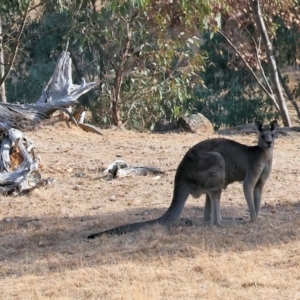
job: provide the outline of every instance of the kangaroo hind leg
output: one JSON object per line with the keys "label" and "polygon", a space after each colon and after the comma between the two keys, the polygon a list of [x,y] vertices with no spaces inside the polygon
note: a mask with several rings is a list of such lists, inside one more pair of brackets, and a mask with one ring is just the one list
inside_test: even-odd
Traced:
{"label": "kangaroo hind leg", "polygon": [[204,221],[210,223],[210,225],[217,225],[221,226],[221,222],[222,220],[220,212],[220,201],[221,193],[222,189],[218,190],[216,190],[207,192],[206,197],[206,199],[204,211]]}
{"label": "kangaroo hind leg", "polygon": [[254,203],[256,215],[256,219],[258,217],[260,208],[261,199],[263,187],[264,187],[265,181],[261,180],[259,180],[254,188]]}
{"label": "kangaroo hind leg", "polygon": [[211,218],[211,202],[210,198],[208,194],[206,194],[206,198],[204,210],[204,222],[210,222]]}

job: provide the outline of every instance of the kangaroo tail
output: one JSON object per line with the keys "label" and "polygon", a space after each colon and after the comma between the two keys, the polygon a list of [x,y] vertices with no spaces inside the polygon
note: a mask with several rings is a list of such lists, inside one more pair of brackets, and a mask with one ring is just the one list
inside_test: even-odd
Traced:
{"label": "kangaroo tail", "polygon": [[164,215],[159,218],[152,220],[147,221],[128,224],[111,229],[101,232],[92,234],[87,237],[89,239],[93,239],[100,236],[104,234],[115,235],[120,235],[139,230],[146,227],[151,225],[158,224],[165,226],[170,226],[174,224],[174,223],[179,217],[182,211],[187,198],[190,192],[189,186],[185,183],[179,183],[175,183],[173,199],[171,205],[165,213]]}
{"label": "kangaroo tail", "polygon": [[160,223],[159,219],[157,219],[153,220],[144,222],[139,222],[125,225],[121,226],[111,229],[101,232],[92,234],[87,237],[89,239],[93,239],[97,237],[101,236],[105,234],[112,235],[122,235],[131,232],[137,231],[150,225],[158,224]]}

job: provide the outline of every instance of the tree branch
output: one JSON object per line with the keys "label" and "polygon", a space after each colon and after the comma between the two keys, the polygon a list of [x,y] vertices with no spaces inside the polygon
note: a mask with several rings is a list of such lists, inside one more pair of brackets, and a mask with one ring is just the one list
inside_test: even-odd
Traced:
{"label": "tree branch", "polygon": [[270,93],[274,94],[270,85],[267,79],[263,68],[259,57],[260,45],[261,39],[261,35],[259,38],[259,44],[258,46],[254,38],[250,32],[247,27],[244,26],[236,16],[235,17],[236,21],[240,23],[240,25],[242,25],[244,29],[248,34],[249,36],[252,40],[255,46],[256,54],[256,59],[261,71],[262,75],[263,78],[268,88]]}
{"label": "tree branch", "polygon": [[21,36],[24,29],[25,24],[28,14],[30,1],[28,1],[28,2],[25,13],[24,14],[20,28],[17,38],[16,38],[14,47],[12,53],[11,57],[10,57],[7,69],[3,77],[1,78],[0,79],[0,86],[4,83],[11,70],[11,69],[16,57]]}
{"label": "tree branch", "polygon": [[274,55],[271,42],[269,38],[260,6],[259,0],[250,0],[250,4],[253,14],[254,21],[257,26],[258,30],[262,37],[262,40],[264,44],[266,51],[267,58],[270,71],[272,85],[274,90],[274,94],[276,95],[277,101],[279,107],[282,120],[285,127],[289,127],[292,125],[286,104],[283,95],[282,88],[279,81],[277,65]]}
{"label": "tree branch", "polygon": [[[14,27],[17,22],[21,17],[22,19],[22,16],[19,17],[12,21],[10,25],[7,27],[6,28],[0,35],[4,36],[12,27]],[[29,9],[28,8],[28,13],[40,6],[44,4],[42,1],[41,2],[35,5]]]}
{"label": "tree branch", "polygon": [[221,30],[217,30],[217,32],[221,34],[228,44],[233,48],[237,55],[241,58],[245,65],[252,75],[259,85],[272,101],[277,110],[280,112],[280,109],[278,104],[275,98],[261,82],[257,76],[254,71],[249,64],[242,55],[239,51],[233,44],[229,39]]}

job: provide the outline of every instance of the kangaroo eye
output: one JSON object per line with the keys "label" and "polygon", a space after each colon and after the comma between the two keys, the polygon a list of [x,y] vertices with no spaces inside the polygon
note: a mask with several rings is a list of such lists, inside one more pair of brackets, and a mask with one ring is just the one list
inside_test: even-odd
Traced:
{"label": "kangaroo eye", "polygon": [[265,139],[265,135],[263,134],[261,135],[262,139]]}

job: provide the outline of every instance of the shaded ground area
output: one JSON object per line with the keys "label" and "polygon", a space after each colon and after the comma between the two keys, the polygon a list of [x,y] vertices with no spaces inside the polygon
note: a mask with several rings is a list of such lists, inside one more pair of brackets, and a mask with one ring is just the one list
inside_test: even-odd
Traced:
{"label": "shaded ground area", "polygon": [[[164,134],[139,133],[104,130],[104,137],[89,133],[63,122],[49,122],[35,131],[28,132],[28,137],[35,141],[38,153],[42,159],[41,170],[43,177],[53,177],[56,181],[54,185],[36,190],[27,195],[0,197],[0,291],[5,299],[205,299],[288,299],[300,299],[299,233],[300,217],[299,133],[295,133],[291,136],[279,136],[276,140],[273,169],[264,191],[260,219],[254,224],[250,223],[246,204],[240,183],[233,184],[223,192],[221,202],[222,216],[236,218],[225,222],[222,227],[208,227],[203,225],[203,212],[204,198],[197,199],[189,198],[180,221],[170,231],[158,226],[119,237],[103,237],[93,240],[85,239],[88,234],[131,222],[155,218],[163,214],[170,204],[173,190],[173,180],[176,168],[184,154],[192,145],[204,139],[214,137],[180,133]],[[102,178],[102,170],[115,159],[122,159],[133,165],[149,165],[161,168],[165,173],[159,178],[155,176],[127,177],[108,181]],[[256,136],[252,134],[226,136],[249,145],[255,145]]]}

